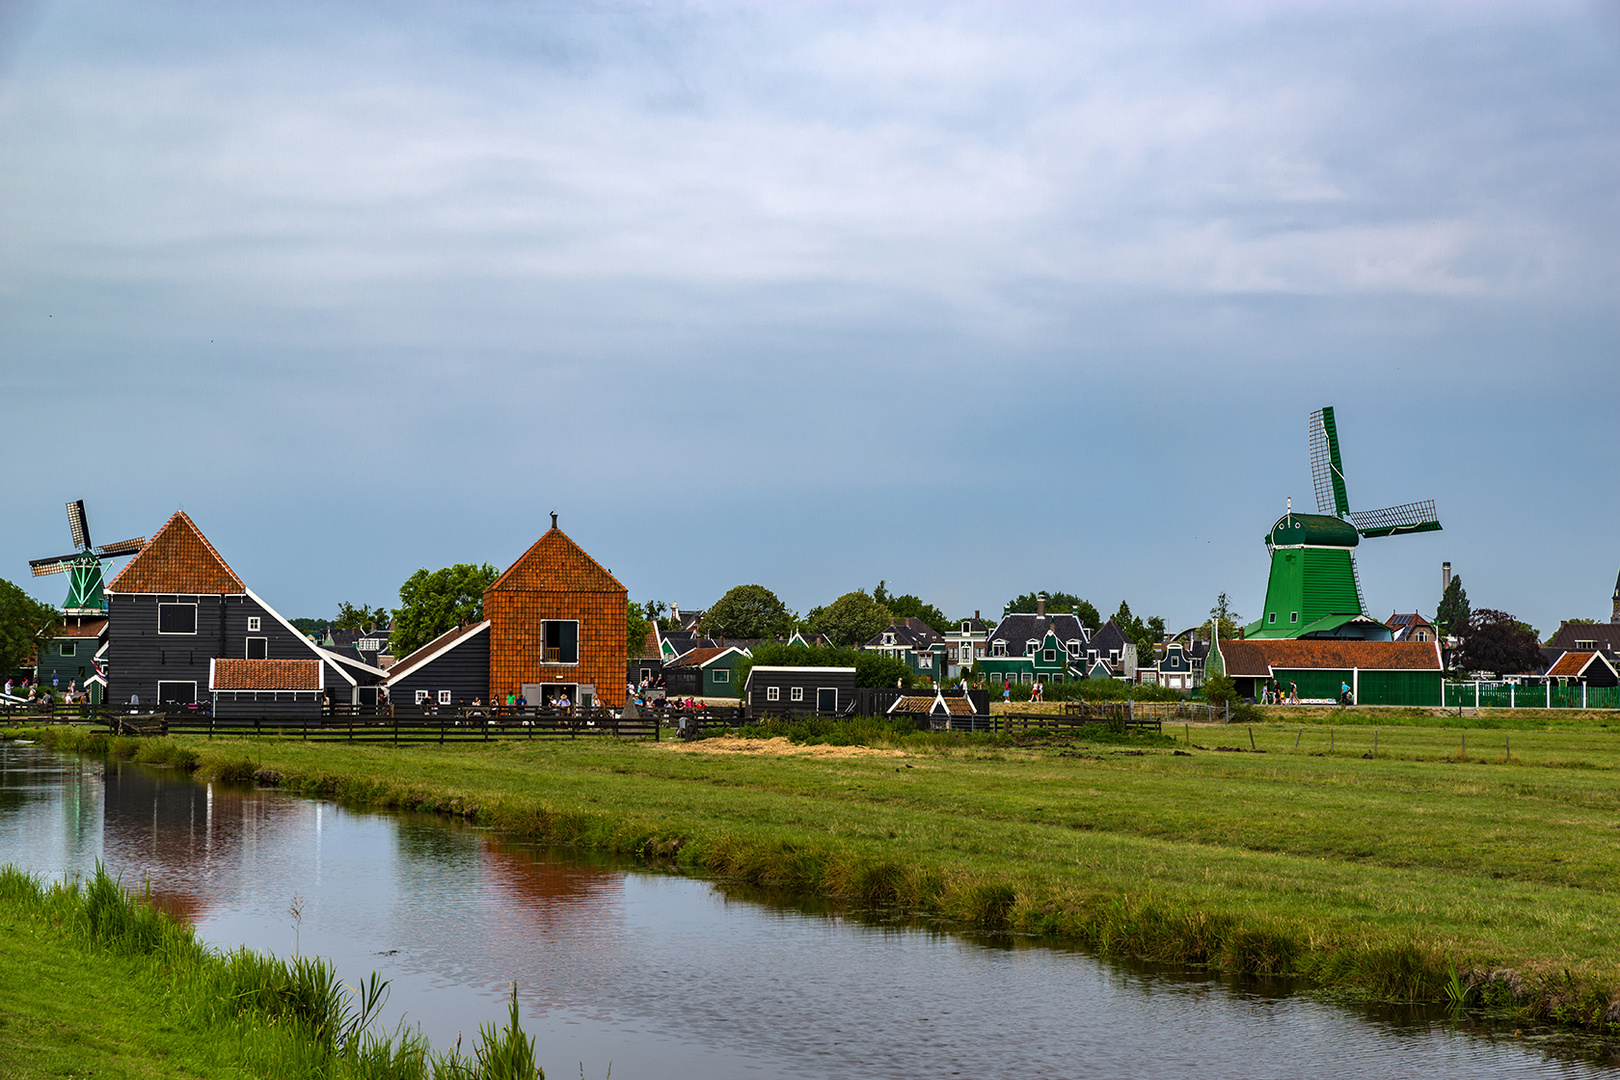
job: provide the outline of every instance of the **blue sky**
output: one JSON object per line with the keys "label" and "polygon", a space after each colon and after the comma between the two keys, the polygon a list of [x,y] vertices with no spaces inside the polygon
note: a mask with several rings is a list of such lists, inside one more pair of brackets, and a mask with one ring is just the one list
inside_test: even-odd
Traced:
{"label": "blue sky", "polygon": [[340,601],[392,604],[411,571],[467,560],[506,565],[549,525],[548,511],[639,597],[703,606],[735,583],[765,583],[799,611],[880,579],[960,615],[1041,587],[1189,625],[1225,590],[1246,617],[1260,610],[1267,563],[1261,539],[1289,496],[1308,506],[1307,413],[1336,406],[1353,508],[1436,498],[1444,532],[1367,542],[1358,556],[1370,608],[1433,611],[1447,558],[1477,605],[1507,609],[1546,631],[1568,616],[1607,618],[1620,552],[1612,476],[1620,329],[1620,15],[1602,4],[865,5],[285,5],[39,3],[0,7],[0,429],[6,456],[0,574],[60,603],[63,578],[28,579],[26,560],[67,550],[63,502],[85,498],[97,541],[149,533],[183,506],[250,585],[289,616],[330,614]]}

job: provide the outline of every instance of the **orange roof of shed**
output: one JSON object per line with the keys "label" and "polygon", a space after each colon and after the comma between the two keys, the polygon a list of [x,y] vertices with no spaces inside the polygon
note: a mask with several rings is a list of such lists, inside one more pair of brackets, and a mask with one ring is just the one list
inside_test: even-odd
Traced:
{"label": "orange roof of shed", "polygon": [[184,511],[177,511],[169,520],[140,550],[106,588],[107,592],[212,595],[244,594],[247,590],[243,582],[229,567]]}
{"label": "orange roof of shed", "polygon": [[219,690],[320,690],[321,678],[321,661],[317,659],[255,659],[221,658],[214,661],[212,689]]}
{"label": "orange roof of shed", "polygon": [[1219,644],[1227,675],[1240,677],[1269,676],[1274,669],[1367,670],[1442,670],[1438,652],[1434,642],[1390,642],[1322,639],[1223,640]]}

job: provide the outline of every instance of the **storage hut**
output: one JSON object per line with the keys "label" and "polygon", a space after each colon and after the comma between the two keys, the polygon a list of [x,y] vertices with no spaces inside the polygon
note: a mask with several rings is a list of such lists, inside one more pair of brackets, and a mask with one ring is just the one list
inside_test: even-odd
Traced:
{"label": "storage hut", "polygon": [[741,696],[741,689],[735,676],[737,669],[750,655],[742,649],[729,646],[694,649],[665,665],[662,670],[668,693],[675,696],[692,696],[737,698]]}
{"label": "storage hut", "polygon": [[294,718],[320,715],[325,688],[323,679],[329,667],[319,659],[277,659],[214,658],[210,661],[208,687],[212,700],[213,715],[222,718]]}
{"label": "storage hut", "polygon": [[456,627],[438,636],[399,661],[390,669],[387,684],[389,701],[397,706],[453,706],[481,702],[490,703],[490,620]]}
{"label": "storage hut", "polygon": [[1546,674],[1546,678],[1561,685],[1585,685],[1591,687],[1614,687],[1620,684],[1620,675],[1601,651],[1566,651],[1551,665]]}
{"label": "storage hut", "polygon": [[774,715],[789,715],[797,713],[840,714],[853,707],[855,686],[855,667],[838,667],[755,666],[750,671],[744,686],[744,698],[750,718]]}

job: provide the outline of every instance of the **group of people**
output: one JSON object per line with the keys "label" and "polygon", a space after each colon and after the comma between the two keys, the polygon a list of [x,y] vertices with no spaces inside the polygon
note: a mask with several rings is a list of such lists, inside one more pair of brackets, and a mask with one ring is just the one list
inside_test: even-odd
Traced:
{"label": "group of people", "polygon": [[8,677],[3,686],[3,695],[9,699],[21,699],[31,706],[42,705],[55,702],[57,695],[61,694],[65,704],[72,705],[89,700],[88,691],[81,691],[77,686],[77,679],[70,680],[65,692],[61,690],[59,676],[52,675],[52,687],[47,689],[37,682],[25,679],[18,684]]}
{"label": "group of people", "polygon": [[[1038,679],[1030,685],[1030,699],[1032,703],[1044,702],[1044,683]],[[1011,680],[1004,678],[1003,682],[1002,697],[1004,704],[1011,705],[1011,688],[1013,684]],[[963,691],[967,691],[967,684],[965,679],[962,684]]]}
{"label": "group of people", "polygon": [[1285,693],[1278,680],[1272,679],[1269,684],[1262,685],[1260,704],[1267,705],[1292,704],[1300,704],[1298,693],[1297,683],[1291,682]]}

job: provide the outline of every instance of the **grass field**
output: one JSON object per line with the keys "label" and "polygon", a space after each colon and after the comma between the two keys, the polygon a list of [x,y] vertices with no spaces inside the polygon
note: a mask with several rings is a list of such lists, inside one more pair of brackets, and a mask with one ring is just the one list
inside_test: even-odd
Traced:
{"label": "grass field", "polygon": [[546,840],[672,857],[694,871],[780,889],[848,896],[979,927],[1089,942],[1104,952],[1260,974],[1290,974],[1332,991],[1403,1000],[1464,1000],[1589,1029],[1613,1025],[1620,971],[1620,740],[1606,728],[1540,713],[1544,725],[1447,727],[1417,715],[1357,723],[1350,714],[1308,725],[1292,717],[1262,724],[1169,730],[1161,737],[1022,739],[868,733],[869,752],[741,753],[606,739],[399,749],[276,741],[156,743],[139,750],[222,776],[260,776],[294,789],[362,803],[453,812]]}

